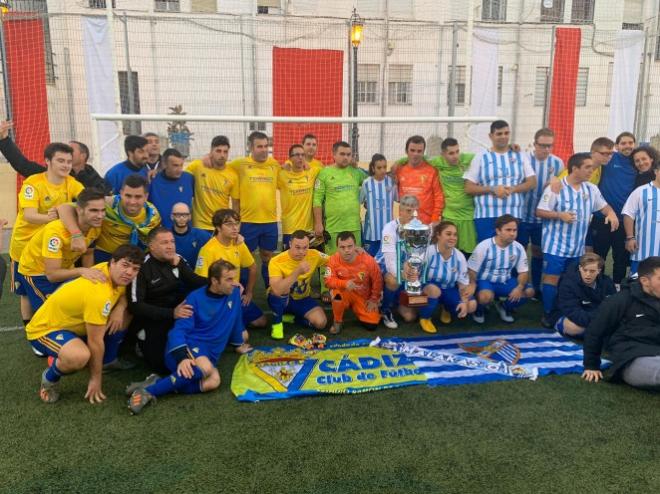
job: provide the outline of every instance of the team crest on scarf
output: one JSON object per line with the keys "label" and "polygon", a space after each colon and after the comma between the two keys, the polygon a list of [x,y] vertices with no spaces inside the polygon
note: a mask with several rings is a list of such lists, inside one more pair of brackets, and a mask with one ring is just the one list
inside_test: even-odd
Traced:
{"label": "team crest on scarf", "polygon": [[270,385],[274,390],[282,392],[286,391],[293,380],[299,374],[305,363],[310,352],[306,352],[299,349],[287,350],[280,348],[276,348],[271,351],[256,351],[248,355],[249,366],[254,373]]}
{"label": "team crest on scarf", "polygon": [[501,361],[511,365],[515,365],[521,357],[520,348],[504,339],[496,339],[477,342],[472,342],[468,344],[458,344],[463,350],[478,357],[493,361]]}

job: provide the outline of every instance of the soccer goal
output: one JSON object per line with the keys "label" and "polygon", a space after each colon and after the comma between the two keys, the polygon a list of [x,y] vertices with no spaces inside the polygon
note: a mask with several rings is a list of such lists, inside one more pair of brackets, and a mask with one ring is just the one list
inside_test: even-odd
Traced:
{"label": "soccer goal", "polygon": [[271,139],[272,155],[280,161],[286,160],[289,147],[295,143],[300,143],[306,134],[316,135],[318,145],[317,158],[326,163],[332,162],[331,148],[334,142],[342,140],[356,146],[360,163],[368,163],[374,153],[383,153],[390,162],[405,154],[405,140],[412,135],[422,135],[427,141],[427,155],[436,155],[440,153],[440,144],[443,139],[450,136],[457,138],[465,150],[486,144],[476,137],[475,129],[496,120],[497,116],[445,116],[391,117],[371,116],[349,117],[285,117],[263,116],[122,114],[92,114],[92,144],[95,166],[103,170],[112,164],[111,154],[121,154],[121,140],[136,127],[132,122],[139,122],[140,133],[153,132],[161,136],[162,147],[175,147],[190,159],[207,154],[212,138],[217,135],[226,135],[232,144],[231,156],[237,156],[246,154],[247,135],[256,130],[266,133]]}

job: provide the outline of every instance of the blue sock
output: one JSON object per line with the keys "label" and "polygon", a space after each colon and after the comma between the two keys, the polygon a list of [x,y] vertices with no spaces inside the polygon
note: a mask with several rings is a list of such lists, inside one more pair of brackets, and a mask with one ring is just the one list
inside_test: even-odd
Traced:
{"label": "blue sock", "polygon": [[103,360],[103,364],[107,364],[115,361],[118,357],[119,349],[122,342],[127,332],[126,329],[122,331],[118,331],[113,334],[106,334],[104,338],[105,350]]}
{"label": "blue sock", "polygon": [[419,309],[419,315],[420,319],[430,319],[438,305],[439,301],[439,297],[429,297],[427,305]]}
{"label": "blue sock", "polygon": [[[158,397],[178,391],[188,394],[191,394],[195,392],[201,392],[199,381],[204,377],[202,372],[197,366],[193,366],[194,373],[192,378],[190,379],[174,374],[160,379],[155,383],[145,388],[145,390],[154,396]],[[195,387],[196,386],[199,391],[192,391]]]}
{"label": "blue sock", "polygon": [[542,286],[543,303],[544,313],[546,314],[550,314],[554,307],[557,294],[557,286],[545,283]]}
{"label": "blue sock", "polygon": [[385,311],[391,311],[395,304],[397,295],[397,291],[393,291],[386,287],[385,286],[383,291],[382,310]]}
{"label": "blue sock", "polygon": [[474,314],[478,316],[484,315],[485,307],[484,305],[480,304],[478,304]]}
{"label": "blue sock", "polygon": [[542,275],[543,265],[543,258],[532,257],[531,262],[531,269],[532,285],[537,293],[540,291]]}
{"label": "blue sock", "polygon": [[54,358],[53,362],[46,372],[45,377],[47,380],[54,383],[59,381],[63,374],[57,367],[58,358]]}
{"label": "blue sock", "polygon": [[269,287],[268,263],[262,260],[261,269],[261,274],[264,281],[265,288]]}
{"label": "blue sock", "polygon": [[288,296],[277,296],[272,294],[268,294],[268,304],[271,309],[273,313],[273,324],[277,324],[282,322],[282,316],[286,307],[288,303]]}

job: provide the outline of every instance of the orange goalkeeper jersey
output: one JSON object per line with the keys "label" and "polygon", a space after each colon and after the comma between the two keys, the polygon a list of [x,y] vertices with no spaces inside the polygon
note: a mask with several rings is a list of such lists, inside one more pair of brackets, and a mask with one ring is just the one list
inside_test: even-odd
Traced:
{"label": "orange goalkeeper jersey", "polygon": [[367,300],[379,301],[381,296],[383,287],[383,278],[379,267],[374,258],[365,252],[359,253],[356,258],[352,263],[345,262],[338,252],[330,256],[325,272],[325,283],[328,288],[341,290],[345,289],[348,281],[352,280],[360,287],[354,292]]}
{"label": "orange goalkeeper jersey", "polygon": [[406,195],[414,195],[419,201],[420,205],[418,213],[418,219],[426,225],[441,218],[444,207],[444,196],[437,171],[434,167],[423,161],[420,165],[414,167],[408,164],[397,167],[396,176],[399,200]]}

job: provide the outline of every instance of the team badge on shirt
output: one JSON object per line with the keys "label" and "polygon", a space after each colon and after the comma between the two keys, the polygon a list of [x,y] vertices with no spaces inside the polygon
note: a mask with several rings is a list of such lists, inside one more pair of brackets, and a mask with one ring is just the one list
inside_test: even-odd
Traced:
{"label": "team badge on shirt", "polygon": [[61,240],[57,237],[51,237],[48,241],[47,246],[47,250],[50,252],[55,253],[59,252],[61,245]]}
{"label": "team badge on shirt", "polygon": [[24,198],[28,200],[32,200],[34,197],[34,189],[31,185],[27,185],[24,191]]}
{"label": "team badge on shirt", "polygon": [[510,262],[514,263],[516,259],[516,256],[515,255],[511,255],[509,258]]}
{"label": "team badge on shirt", "polygon": [[102,310],[102,314],[105,318],[106,317],[110,314],[112,305],[111,304],[111,303],[108,299],[104,305],[103,309]]}
{"label": "team badge on shirt", "polygon": [[227,305],[229,309],[231,309],[233,304],[234,303],[230,300],[231,301],[228,301]]}

